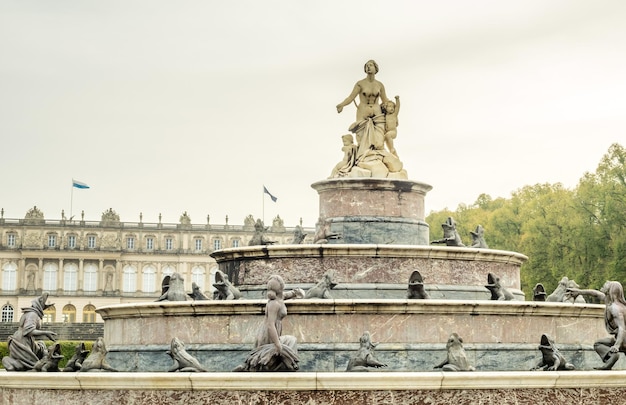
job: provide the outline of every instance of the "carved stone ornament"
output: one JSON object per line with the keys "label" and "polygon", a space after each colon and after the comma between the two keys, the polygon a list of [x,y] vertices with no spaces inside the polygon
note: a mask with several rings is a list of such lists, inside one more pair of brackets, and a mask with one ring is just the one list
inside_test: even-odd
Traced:
{"label": "carved stone ornament", "polygon": [[24,219],[26,224],[43,224],[45,221],[43,212],[35,206],[34,207],[28,210],[26,214]]}
{"label": "carved stone ornament", "polygon": [[109,208],[109,209],[103,212],[101,216],[101,225],[105,226],[110,225],[118,225],[120,222],[120,218],[118,214],[111,208]]}

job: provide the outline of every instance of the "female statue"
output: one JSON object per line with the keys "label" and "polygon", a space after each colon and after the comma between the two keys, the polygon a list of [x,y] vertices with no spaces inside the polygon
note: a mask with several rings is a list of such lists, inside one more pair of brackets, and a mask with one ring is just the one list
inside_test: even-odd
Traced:
{"label": "female statue", "polygon": [[33,370],[37,361],[44,357],[47,353],[47,349],[43,341],[36,341],[35,339],[42,336],[47,338],[52,341],[56,340],[56,332],[40,330],[44,311],[48,308],[54,306],[54,304],[46,304],[49,293],[44,293],[43,295],[33,300],[31,307],[26,308],[22,308],[23,314],[20,319],[18,330],[13,335],[8,338],[8,344],[9,356],[5,356],[1,361],[7,371],[26,371]]}
{"label": "female statue", "polygon": [[575,298],[579,295],[590,295],[604,301],[606,305],[605,314],[605,327],[611,336],[599,340],[594,343],[594,349],[605,364],[595,369],[610,370],[618,360],[620,352],[626,352],[626,301],[621,283],[614,281],[606,281],[600,291],[594,290],[583,290],[575,288],[568,288],[566,293]]}
{"label": "female statue", "polygon": [[265,318],[258,331],[253,351],[248,355],[244,363],[233,371],[294,371],[298,370],[298,363],[297,342],[295,336],[285,335],[281,336],[282,330],[282,320],[287,314],[287,309],[284,300],[304,297],[304,291],[300,289],[284,292],[284,282],[281,276],[271,275],[267,284],[267,296],[268,300],[265,310]]}

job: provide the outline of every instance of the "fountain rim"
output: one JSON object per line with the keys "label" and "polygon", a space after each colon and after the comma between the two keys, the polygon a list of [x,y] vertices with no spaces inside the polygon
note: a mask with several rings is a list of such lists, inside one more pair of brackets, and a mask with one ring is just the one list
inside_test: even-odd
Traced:
{"label": "fountain rim", "polygon": [[311,187],[320,193],[328,190],[345,189],[367,191],[384,191],[417,192],[424,195],[434,187],[426,183],[411,180],[403,179],[371,178],[335,178],[322,180],[312,183]]}
{"label": "fountain rim", "polygon": [[[479,316],[500,316],[504,315],[517,316],[575,316],[581,318],[596,318],[604,316],[605,304],[577,304],[553,302],[523,301],[457,300],[429,299],[425,300],[403,299],[301,299],[286,301],[290,315],[327,314],[339,315],[346,314],[375,314],[379,315],[420,314],[432,315],[437,314]],[[95,309],[104,320],[139,318],[152,318],[172,316],[218,316],[263,315],[267,299],[244,300],[206,301],[172,301],[128,303],[105,306]]]}
{"label": "fountain rim", "polygon": [[528,257],[520,253],[509,251],[468,247],[461,247],[418,245],[392,245],[370,244],[289,244],[285,245],[259,245],[224,249],[215,251],[209,254],[218,263],[244,259],[296,258],[301,257],[335,257],[403,258],[407,257],[414,258],[452,260],[476,260],[490,262],[522,264],[527,261]]}

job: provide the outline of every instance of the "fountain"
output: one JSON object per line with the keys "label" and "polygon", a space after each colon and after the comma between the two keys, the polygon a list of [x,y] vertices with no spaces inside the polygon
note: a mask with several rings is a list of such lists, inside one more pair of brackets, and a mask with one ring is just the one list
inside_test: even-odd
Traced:
{"label": "fountain", "polygon": [[[530,372],[541,357],[537,347],[543,335],[552,337],[563,355],[579,370],[588,370],[600,362],[590,344],[605,335],[603,305],[526,301],[520,285],[520,269],[527,257],[519,253],[478,247],[429,245],[430,231],[424,215],[424,200],[431,185],[409,180],[392,143],[397,131],[386,124],[384,112],[377,101],[388,102],[382,83],[373,79],[379,67],[371,60],[365,66],[367,77],[358,82],[354,92],[337,107],[338,113],[358,95],[357,121],[350,128],[358,142],[352,146],[344,135],[344,158],[333,170],[330,178],[311,185],[320,196],[316,244],[262,245],[225,249],[212,253],[220,269],[241,292],[242,300],[165,301],[115,305],[97,309],[105,322],[104,334],[109,350],[107,358],[112,367],[123,372],[96,377],[82,375],[66,384],[78,384],[83,390],[108,389],[136,392],[163,391],[162,397],[218,399],[255,403],[279,397],[286,403],[409,402],[455,403],[461,399],[480,400],[533,397],[534,402],[571,403],[571,399],[603,394],[606,399],[626,393],[625,373],[576,371]],[[232,373],[250,351],[266,305],[266,283],[271,274],[281,274],[287,289],[312,287],[328,273],[333,279],[332,298],[295,299],[287,302],[288,315],[283,321],[284,332],[297,338],[300,371],[293,373]],[[345,373],[359,347],[359,338],[376,343],[376,358],[387,366],[367,373]],[[175,337],[208,373],[164,373],[172,368],[172,359],[166,353]],[[451,336],[463,337],[465,362],[478,371],[451,373],[433,370],[438,366],[449,370],[460,367],[448,364],[446,343]],[[407,299],[407,287],[417,269],[430,299]],[[494,301],[485,285],[496,274],[501,285],[513,294],[514,300]],[[396,97],[396,117],[400,106]],[[555,389],[566,389],[555,396]]]}

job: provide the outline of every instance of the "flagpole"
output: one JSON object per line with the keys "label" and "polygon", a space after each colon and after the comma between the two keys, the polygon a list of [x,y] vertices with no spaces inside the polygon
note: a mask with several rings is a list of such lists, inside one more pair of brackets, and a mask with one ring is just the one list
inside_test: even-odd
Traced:
{"label": "flagpole", "polygon": [[265,190],[265,186],[263,186],[264,188],[262,192],[262,220],[264,225],[265,225],[264,210],[264,200]]}
{"label": "flagpole", "polygon": [[70,210],[70,221],[72,220],[73,214],[72,216],[73,210],[73,194],[74,184],[72,179],[71,191],[71,195]]}

